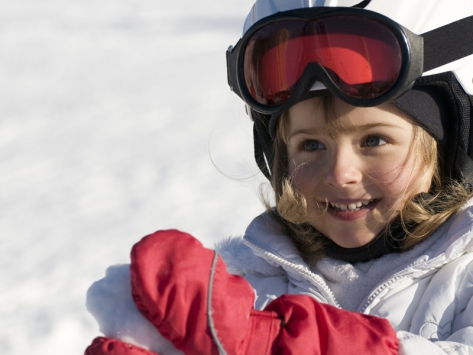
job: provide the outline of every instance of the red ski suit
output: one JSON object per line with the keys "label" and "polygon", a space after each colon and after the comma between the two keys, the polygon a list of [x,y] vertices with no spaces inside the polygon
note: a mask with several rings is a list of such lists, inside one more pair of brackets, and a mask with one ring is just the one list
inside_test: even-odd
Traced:
{"label": "red ski suit", "polygon": [[[304,354],[317,355],[357,355],[364,354],[393,355],[398,353],[398,342],[395,332],[389,322],[382,318],[346,311],[321,303],[307,295],[284,295],[274,300],[262,311],[253,309],[255,294],[249,283],[240,276],[229,274],[223,261],[214,251],[207,249],[194,237],[176,230],[158,231],[144,238],[134,246],[131,255],[131,276],[133,300],[140,311],[159,331],[166,338],[187,355],[263,355],[267,354],[296,355]],[[86,349],[85,355],[150,355],[155,353],[140,347],[111,338],[99,337]]]}

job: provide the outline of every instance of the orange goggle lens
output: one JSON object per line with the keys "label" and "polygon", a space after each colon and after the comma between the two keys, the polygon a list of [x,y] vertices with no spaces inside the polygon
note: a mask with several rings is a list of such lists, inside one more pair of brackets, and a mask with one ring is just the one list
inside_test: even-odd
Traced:
{"label": "orange goggle lens", "polygon": [[400,75],[402,60],[401,48],[395,35],[383,24],[375,20],[354,16],[323,17],[313,20],[282,20],[268,24],[253,34],[247,43],[244,59],[244,75],[247,88],[253,98],[259,103],[270,106],[284,103],[291,95],[309,63],[320,63],[334,84],[348,96],[363,99],[376,98],[390,89]]}

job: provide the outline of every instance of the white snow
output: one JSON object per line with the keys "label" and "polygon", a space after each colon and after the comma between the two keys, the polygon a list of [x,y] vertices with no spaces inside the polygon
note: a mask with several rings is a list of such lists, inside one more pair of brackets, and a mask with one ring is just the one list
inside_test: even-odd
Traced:
{"label": "white snow", "polygon": [[239,39],[244,19],[254,0],[225,1],[77,0],[16,0],[0,2],[0,225],[1,251],[0,354],[79,355],[99,332],[98,325],[85,309],[85,292],[93,282],[103,277],[108,265],[128,263],[131,246],[143,236],[159,229],[176,228],[193,234],[208,247],[221,238],[242,233],[251,220],[264,209],[258,199],[258,185],[265,181],[253,161],[251,123],[239,98],[229,90],[226,81],[225,50]]}
{"label": "white snow", "polygon": [[175,348],[173,344],[162,336],[159,332],[138,310],[133,301],[131,293],[130,272],[129,264],[115,265],[108,268],[106,272],[106,277],[94,283],[87,292],[87,300],[86,305],[88,310],[98,322],[101,333],[109,337],[137,345],[162,355],[184,355],[181,351]]}

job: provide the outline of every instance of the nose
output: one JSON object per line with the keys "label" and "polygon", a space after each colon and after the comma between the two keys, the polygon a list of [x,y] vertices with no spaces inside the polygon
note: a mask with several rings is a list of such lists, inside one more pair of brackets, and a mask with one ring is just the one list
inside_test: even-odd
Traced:
{"label": "nose", "polygon": [[362,180],[363,175],[361,167],[361,163],[360,159],[352,147],[346,147],[343,149],[338,149],[332,157],[324,178],[324,184],[335,187],[342,187],[351,186],[360,183]]}

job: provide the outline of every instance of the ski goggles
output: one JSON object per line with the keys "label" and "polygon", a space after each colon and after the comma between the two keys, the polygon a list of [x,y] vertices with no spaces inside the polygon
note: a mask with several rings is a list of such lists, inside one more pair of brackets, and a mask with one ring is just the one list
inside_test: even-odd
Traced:
{"label": "ski goggles", "polygon": [[[227,49],[227,64],[228,82],[232,90],[253,109],[266,115],[280,112],[308,97],[323,94],[327,90],[317,93],[310,89],[320,81],[330,92],[346,102],[355,106],[374,106],[393,100],[410,88],[426,69],[424,55],[432,57],[427,66],[429,70],[472,53],[473,49],[471,45],[459,49],[464,43],[448,35],[456,31],[431,31],[432,35],[428,37],[429,43],[436,42],[430,51],[424,52],[424,35],[417,35],[385,16],[368,10],[354,8],[316,7],[280,12],[256,22],[236,45]],[[472,17],[453,23],[463,30],[473,28]],[[437,60],[440,54],[445,54],[443,59]],[[439,45],[443,50],[439,54]]]}

